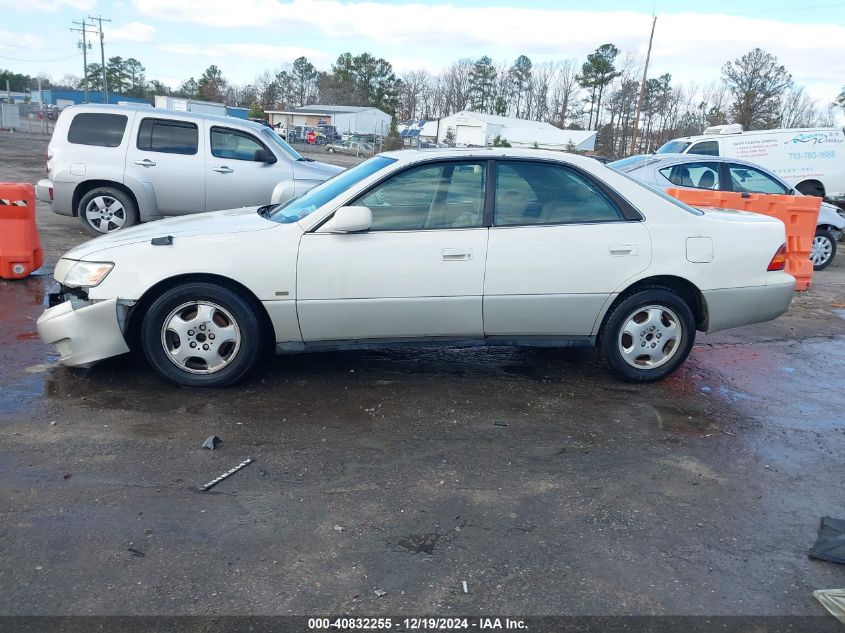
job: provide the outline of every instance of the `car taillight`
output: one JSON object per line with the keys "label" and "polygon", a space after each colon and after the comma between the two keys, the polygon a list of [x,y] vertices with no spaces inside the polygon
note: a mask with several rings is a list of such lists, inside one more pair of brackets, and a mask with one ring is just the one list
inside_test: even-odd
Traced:
{"label": "car taillight", "polygon": [[49,187],[48,192],[49,190],[49,197],[50,201],[53,201],[54,199],[54,192],[53,187]]}
{"label": "car taillight", "polygon": [[772,258],[767,268],[767,271],[779,271],[784,270],[786,261],[786,244],[781,245]]}

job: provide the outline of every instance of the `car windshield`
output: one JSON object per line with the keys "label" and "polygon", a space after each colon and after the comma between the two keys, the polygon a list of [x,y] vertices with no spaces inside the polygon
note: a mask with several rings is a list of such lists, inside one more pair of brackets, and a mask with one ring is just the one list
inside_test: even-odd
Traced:
{"label": "car windshield", "polygon": [[646,166],[646,165],[653,164],[662,160],[652,155],[635,155],[630,157],[608,163],[607,166],[621,173],[627,173]]}
{"label": "car windshield", "polygon": [[293,160],[299,161],[304,160],[302,156],[287,143],[274,131],[266,127],[261,131],[261,135],[279,148]]}
{"label": "car windshield", "polygon": [[683,153],[686,148],[690,145],[690,141],[677,140],[673,140],[666,143],[656,150],[656,154],[677,153]]}
{"label": "car windshield", "polygon": [[269,212],[268,217],[274,221],[281,223],[294,223],[307,216],[333,199],[344,191],[391,164],[395,162],[395,159],[378,156],[370,159],[321,183],[301,196],[279,206]]}

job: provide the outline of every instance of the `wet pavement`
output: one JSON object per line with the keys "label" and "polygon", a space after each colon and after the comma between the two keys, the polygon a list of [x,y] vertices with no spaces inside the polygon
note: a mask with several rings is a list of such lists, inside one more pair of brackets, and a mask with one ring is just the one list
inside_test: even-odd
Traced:
{"label": "wet pavement", "polygon": [[[55,355],[33,335],[48,276],[0,285],[0,614],[476,614],[480,613],[551,614],[823,615],[811,590],[845,586],[845,566],[807,559],[821,515],[845,517],[845,428],[842,387],[845,362],[845,257],[817,276],[814,288],[798,297],[788,315],[774,322],[701,338],[684,368],[662,384],[635,387],[613,380],[594,351],[490,348],[326,353],[271,358],[243,385],[220,391],[179,389],[162,382],[140,357],[119,358],[82,373],[55,366]],[[76,220],[38,209],[49,270],[63,250],[82,239]],[[12,151],[0,134],[0,180],[40,178],[33,166],[8,159]],[[251,456],[257,460],[208,492],[199,486]],[[212,433],[224,441],[213,453],[199,446]]]}

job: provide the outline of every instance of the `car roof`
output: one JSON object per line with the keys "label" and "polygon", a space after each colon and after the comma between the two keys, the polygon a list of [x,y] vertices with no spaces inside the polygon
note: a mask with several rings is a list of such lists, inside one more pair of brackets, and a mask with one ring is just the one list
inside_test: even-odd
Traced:
{"label": "car roof", "polygon": [[665,154],[642,155],[651,157],[648,167],[661,163],[666,163],[671,162],[675,164],[698,162],[735,163],[759,169],[771,174],[770,170],[759,164],[745,159],[721,156],[714,156],[703,154],[675,153],[664,153]]}
{"label": "car roof", "polygon": [[195,112],[182,111],[134,105],[90,104],[80,104],[67,107],[63,110],[85,112],[106,112],[110,113],[121,112],[140,112],[144,114],[167,116],[177,116],[197,120],[207,120],[228,125],[236,124],[255,129],[260,129],[266,126],[261,123],[235,117]]}
{"label": "car roof", "polygon": [[465,148],[432,148],[410,149],[385,152],[378,155],[409,163],[421,160],[444,159],[479,159],[502,158],[528,158],[554,160],[560,162],[568,162],[575,165],[591,167],[604,167],[601,163],[591,158],[566,152],[536,149],[480,147],[469,147]]}
{"label": "car roof", "polygon": [[763,130],[744,130],[740,132],[734,132],[723,134],[717,133],[687,136],[670,139],[666,142],[679,141],[685,141],[694,142],[704,140],[728,139],[734,137],[763,134],[801,133],[802,132],[843,132],[842,129],[835,127],[805,127],[803,128],[783,128]]}

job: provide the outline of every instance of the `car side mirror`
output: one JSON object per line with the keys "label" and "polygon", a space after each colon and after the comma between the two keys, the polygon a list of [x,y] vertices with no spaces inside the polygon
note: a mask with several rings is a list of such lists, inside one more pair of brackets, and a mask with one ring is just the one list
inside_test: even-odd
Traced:
{"label": "car side mirror", "polygon": [[370,208],[363,206],[345,206],[337,209],[329,226],[331,233],[341,234],[365,231],[369,230],[372,225],[372,214]]}
{"label": "car side mirror", "polygon": [[268,164],[272,164],[277,162],[275,155],[271,151],[262,148],[255,151],[253,160],[256,162],[262,162]]}

